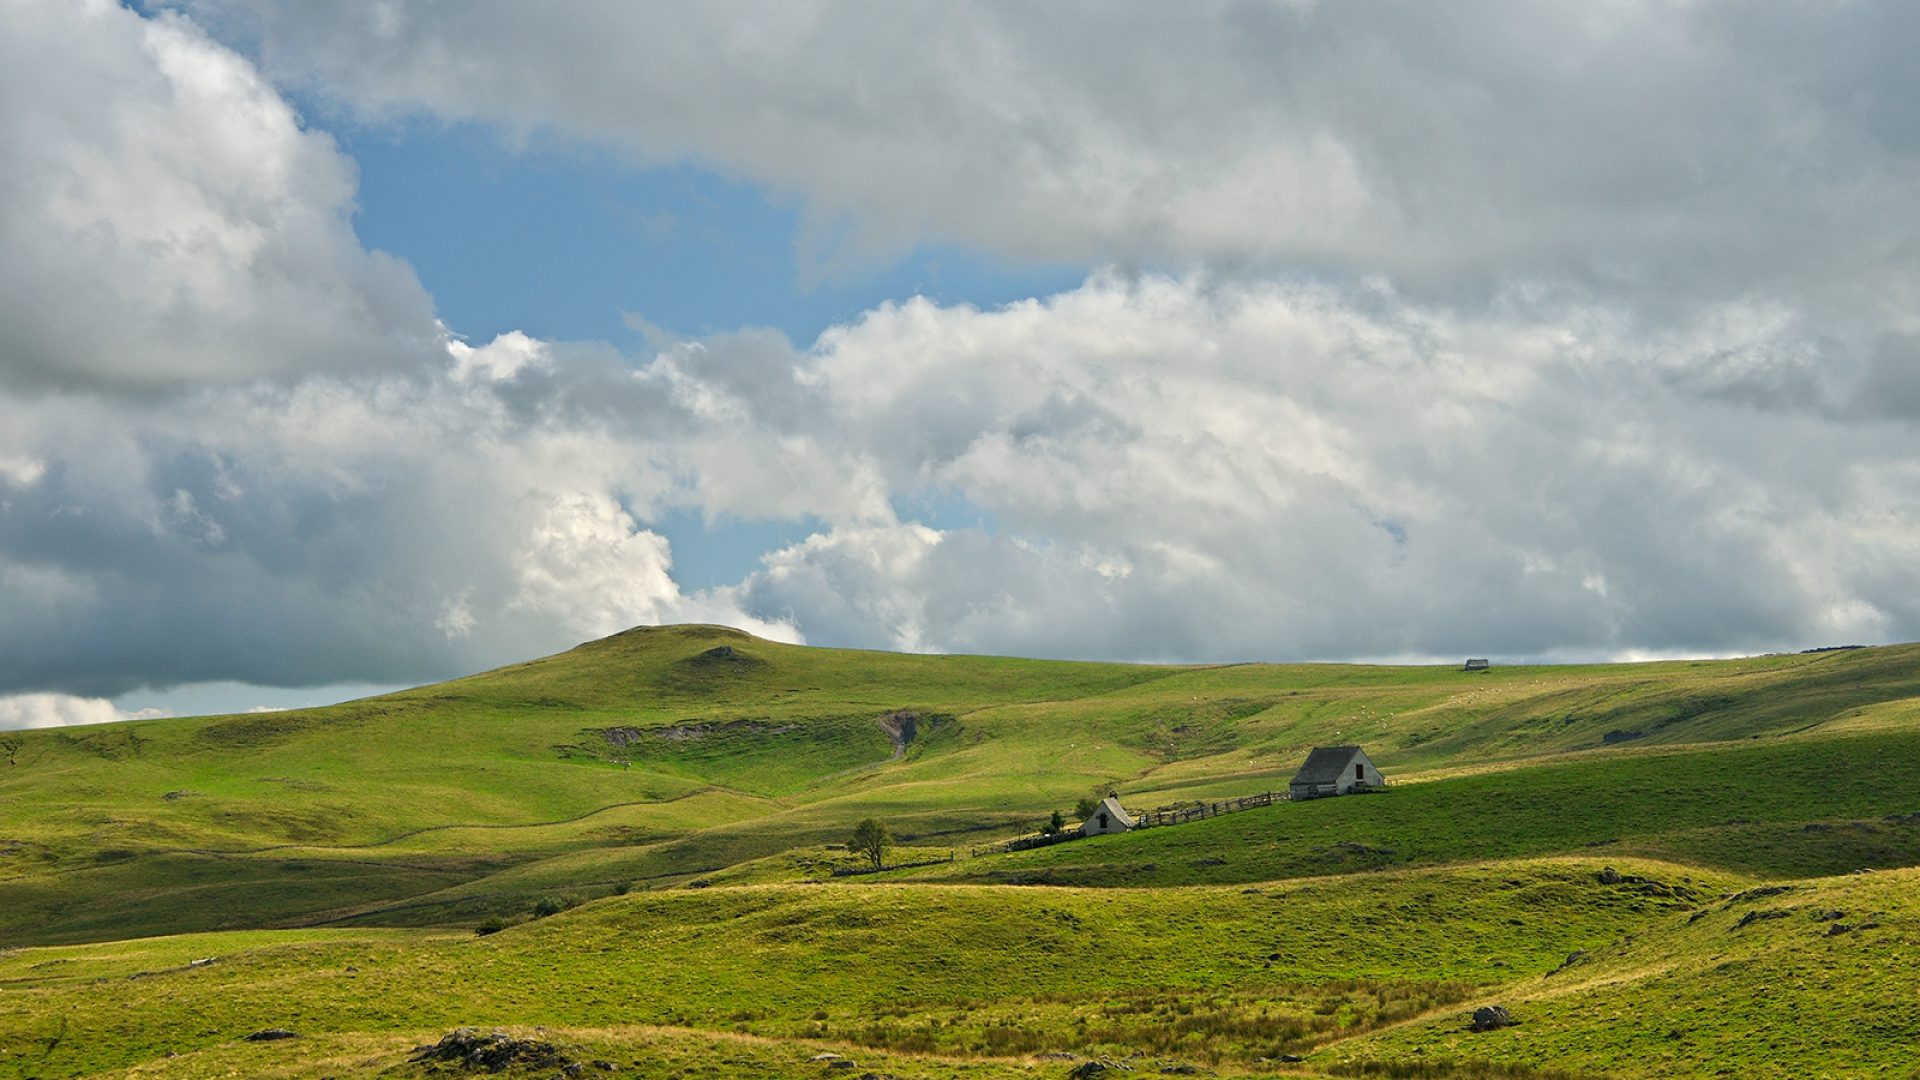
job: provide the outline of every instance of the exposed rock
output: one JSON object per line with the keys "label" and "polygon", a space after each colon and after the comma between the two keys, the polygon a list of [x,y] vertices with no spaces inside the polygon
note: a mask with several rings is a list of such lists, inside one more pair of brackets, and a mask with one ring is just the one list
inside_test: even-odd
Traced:
{"label": "exposed rock", "polygon": [[541,1040],[519,1038],[498,1030],[484,1034],[473,1028],[461,1028],[447,1034],[436,1044],[416,1048],[412,1060],[416,1062],[446,1062],[460,1065],[470,1070],[503,1071],[510,1067],[555,1068],[576,1076],[581,1067],[552,1044]]}
{"label": "exposed rock", "polygon": [[1855,928],[1848,924],[1835,922],[1829,925],[1825,936],[1831,937],[1849,933]]}
{"label": "exposed rock", "polygon": [[299,1033],[283,1028],[264,1028],[244,1036],[244,1041],[257,1042],[264,1042],[300,1038]]}
{"label": "exposed rock", "polygon": [[1102,1076],[1108,1072],[1125,1072],[1132,1071],[1130,1067],[1105,1058],[1084,1061],[1068,1073],[1070,1080],[1086,1080]]}
{"label": "exposed rock", "polygon": [[1586,958],[1588,954],[1585,950],[1576,950],[1568,954],[1564,962],[1548,974],[1556,974],[1572,967]]}
{"label": "exposed rock", "polygon": [[1614,885],[1622,882],[1622,875],[1610,865],[1598,872],[1598,881],[1604,885]]}
{"label": "exposed rock", "polygon": [[1756,909],[1747,912],[1735,925],[1734,929],[1741,929],[1757,921],[1789,917],[1790,911],[1780,909],[1772,909],[1766,910]]}
{"label": "exposed rock", "polygon": [[904,757],[906,749],[917,737],[921,723],[921,718],[916,712],[902,710],[888,714],[880,719],[879,724],[888,736],[893,746],[892,756],[896,761]]}
{"label": "exposed rock", "polygon": [[681,661],[676,666],[683,671],[697,673],[719,673],[733,671],[747,671],[764,667],[766,662],[730,645],[719,645]]}
{"label": "exposed rock", "polygon": [[1733,905],[1783,894],[1792,891],[1793,886],[1787,885],[1771,885],[1752,888],[1732,895],[1727,898],[1723,907],[1729,907]]}
{"label": "exposed rock", "polygon": [[829,1052],[822,1052],[811,1057],[810,1060],[814,1062],[829,1062],[842,1059],[840,1054]]}
{"label": "exposed rock", "polygon": [[1518,1023],[1504,1006],[1495,1005],[1480,1007],[1474,1011],[1469,1030],[1476,1032],[1485,1032],[1513,1026]]}
{"label": "exposed rock", "polygon": [[827,1063],[826,1067],[831,1070],[850,1070],[856,1067],[855,1062],[843,1059]]}

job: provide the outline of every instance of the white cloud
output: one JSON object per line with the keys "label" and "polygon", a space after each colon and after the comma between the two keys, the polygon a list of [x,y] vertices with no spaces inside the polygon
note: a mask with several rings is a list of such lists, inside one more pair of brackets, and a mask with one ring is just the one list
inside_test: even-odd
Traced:
{"label": "white cloud", "polygon": [[0,696],[0,731],[82,725],[141,719],[151,719],[171,715],[164,710],[150,709],[123,712],[107,700],[56,693],[29,693]]}
{"label": "white cloud", "polygon": [[781,622],[750,617],[721,596],[686,597],[671,577],[669,545],[663,537],[644,529],[606,492],[566,491],[532,496],[535,503],[525,541],[512,557],[517,588],[507,605],[509,612],[542,615],[582,638],[596,638],[640,624],[718,621],[778,640],[799,641],[795,629]]}
{"label": "white cloud", "polygon": [[[831,426],[899,492],[953,491],[998,525],[995,533],[850,523],[777,554],[745,590],[758,610],[791,610],[811,641],[889,642],[924,648],[1143,658],[1608,653],[1627,648],[1714,651],[1920,635],[1920,606],[1911,602],[1920,438],[1898,423],[1857,423],[1766,396],[1732,396],[1670,376],[1725,358],[1722,339],[1645,332],[1621,312],[1513,300],[1499,314],[1479,316],[1326,286],[1108,276],[1046,301],[986,312],[916,301],[884,307],[827,336],[806,362],[802,378],[831,403]],[[1781,321],[1742,330],[1754,351],[1793,356],[1813,348],[1799,323]]]}
{"label": "white cloud", "polygon": [[546,369],[552,366],[551,348],[545,343],[537,341],[519,331],[511,331],[482,346],[475,347],[458,340],[450,341],[447,347],[454,360],[454,377],[462,381],[480,378],[495,380],[508,379],[527,369]]}
{"label": "white cloud", "polygon": [[[1482,316],[1407,301],[1377,289],[1105,274],[1061,295],[989,311],[917,300],[881,306],[803,351],[755,335],[720,335],[629,364],[602,348],[515,342],[550,361],[479,380],[452,354],[437,376],[209,391],[162,410],[77,396],[0,402],[0,423],[46,471],[0,514],[0,577],[13,601],[0,621],[0,686],[118,693],[132,686],[222,677],[291,685],[345,679],[403,683],[540,654],[639,622],[710,621],[822,644],[1140,659],[1727,651],[1919,637],[1920,436],[1895,420],[1862,421],[1674,379],[1688,347],[1719,357],[1723,339],[1647,332],[1622,312],[1513,298]],[[671,547],[649,523],[678,508],[716,520],[818,518],[818,534],[776,552],[739,586],[689,594],[674,579]],[[1790,356],[1808,345],[1792,320],[1745,332],[1756,350]],[[971,509],[988,527],[933,526],[910,511],[929,499]],[[299,648],[282,635],[297,612]]]}
{"label": "white cloud", "polygon": [[0,321],[8,330],[0,352],[0,380],[21,385],[156,391],[211,381],[296,377],[310,371],[374,371],[430,361],[439,339],[428,298],[404,263],[362,249],[349,226],[356,172],[327,135],[302,129],[297,116],[246,60],[206,38],[191,22],[174,15],[146,18],[107,0],[7,0],[0,54],[0,192]]}
{"label": "white cloud", "polygon": [[38,482],[45,474],[46,469],[45,462],[37,458],[21,456],[8,456],[0,455],[0,480],[12,486],[22,488],[29,487]]}
{"label": "white cloud", "polygon": [[187,0],[187,6],[259,45],[269,72],[381,115],[416,112],[496,124],[513,140],[544,131],[623,148],[642,164],[688,160],[798,196],[808,211],[815,259],[886,251],[923,238],[950,240],[1022,259],[1337,268],[1477,297],[1487,281],[1546,278],[1659,308],[1681,298],[1783,297],[1913,332],[1920,136],[1910,105],[1920,87],[1902,43],[1919,29],[1912,5],[1890,0],[1830,4],[1717,0],[1686,4],[1535,5],[1490,0],[1392,9],[1352,4],[750,5],[701,6],[609,0],[535,8],[508,0],[382,7]]}
{"label": "white cloud", "polygon": [[[1131,236],[1157,256],[1312,255],[1421,273],[1559,258],[1614,285],[1508,283],[1468,303],[1366,277],[1266,278],[1244,266],[1183,274],[1097,273],[1078,288],[989,311],[915,300],[880,305],[802,349],[766,330],[656,341],[650,356],[508,333],[480,346],[444,340],[410,274],[361,248],[347,224],[353,170],[248,67],[176,15],[149,21],[122,7],[15,3],[0,61],[0,129],[24,149],[4,161],[0,296],[0,690],[100,695],[218,678],[276,685],[415,682],[524,658],[638,622],[708,620],[813,643],[1139,659],[1718,652],[1920,636],[1920,379],[1912,316],[1873,307],[1913,283],[1894,272],[1850,309],[1813,290],[1772,297],[1781,266],[1666,308],[1631,288],[1642,258],[1677,272],[1729,221],[1674,194],[1696,233],[1625,250],[1673,161],[1627,176],[1483,96],[1460,55],[1479,8],[1443,34],[1448,108],[1321,117],[1330,54],[1399,69],[1425,53],[1365,50],[1345,8],[1244,14],[1300,64],[1238,62],[1214,23],[1152,15],[1167,55],[1119,79],[1104,51],[1064,52],[1072,8],[1031,9],[1035,34],[1014,33],[991,8],[952,9],[929,47],[1002,78],[892,63],[890,12],[848,42],[831,16],[783,6],[761,29],[687,19],[675,30],[713,36],[713,72],[625,62],[632,78],[688,77],[655,97],[607,94],[592,35],[574,101],[485,61],[497,18],[525,18],[529,80],[577,9],[396,9],[391,34],[359,35],[359,9],[282,8],[272,17],[322,20],[289,64],[328,73],[362,98],[494,116],[496,89],[419,59],[437,41],[526,101],[522,122],[564,124],[665,157],[695,153],[805,193],[825,218],[858,211],[878,234],[946,234],[1016,253],[1105,252]],[[689,592],[676,580],[664,519],[678,512],[713,522],[819,521],[735,586]],[[1644,48],[1658,86],[1679,43],[1631,9],[1545,29],[1602,41],[1574,59]],[[1912,222],[1880,196],[1904,136],[1891,127],[1856,150],[1865,207],[1889,219],[1861,258],[1898,249]],[[1408,159],[1384,157],[1391,133],[1450,115],[1507,124],[1515,176],[1474,171],[1493,131],[1412,132]],[[10,716],[115,718],[93,698],[38,695]],[[1830,208],[1808,274],[1860,237],[1845,206]],[[1722,195],[1750,220],[1782,197],[1764,178]],[[1698,169],[1781,137],[1738,128]],[[1187,122],[1234,90],[1261,91],[1214,126]],[[1683,145],[1696,114],[1628,138]],[[1520,91],[1561,77],[1505,53]],[[1721,71],[1730,27],[1712,24],[1697,44]],[[1166,64],[1219,52],[1180,92]],[[1402,82],[1368,83],[1364,64],[1343,83],[1397,102]],[[934,504],[979,518],[979,527],[937,522]],[[1556,202],[1552,180],[1597,188]],[[828,62],[849,48],[880,68]],[[294,48],[271,26],[269,53]]]}

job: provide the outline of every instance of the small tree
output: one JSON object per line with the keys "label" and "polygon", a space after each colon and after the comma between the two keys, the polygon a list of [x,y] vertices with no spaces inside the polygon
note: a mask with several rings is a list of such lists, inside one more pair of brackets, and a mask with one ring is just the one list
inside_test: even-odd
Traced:
{"label": "small tree", "polygon": [[1078,820],[1084,821],[1092,817],[1099,807],[1099,801],[1091,797],[1082,797],[1076,805],[1075,810],[1075,815]]}
{"label": "small tree", "polygon": [[1048,835],[1054,835],[1063,831],[1065,826],[1065,818],[1061,811],[1057,809],[1052,812],[1049,822],[1043,831]]}
{"label": "small tree", "polygon": [[886,824],[877,818],[867,818],[856,826],[850,842],[851,849],[867,857],[875,870],[883,869],[886,852],[893,846],[894,837]]}

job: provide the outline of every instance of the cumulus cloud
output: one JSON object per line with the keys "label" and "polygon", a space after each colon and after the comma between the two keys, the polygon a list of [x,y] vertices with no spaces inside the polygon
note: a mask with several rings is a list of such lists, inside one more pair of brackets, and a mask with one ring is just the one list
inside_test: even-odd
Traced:
{"label": "cumulus cloud", "polygon": [[175,15],[146,18],[108,0],[75,3],[5,0],[7,30],[0,43],[0,245],[7,253],[0,261],[0,380],[19,386],[158,392],[192,383],[292,377],[315,371],[376,371],[417,364],[436,355],[439,337],[430,302],[405,263],[361,248],[349,225],[356,171],[325,134],[310,131],[252,65]]}
{"label": "cumulus cloud", "polygon": [[[637,622],[716,621],[810,643],[1133,659],[1647,655],[1920,637],[1920,399],[1903,183],[1915,140],[1903,112],[1876,107],[1902,78],[1862,29],[1899,13],[1870,4],[1809,7],[1741,22],[1713,3],[1655,19],[1638,5],[1531,13],[1523,34],[1472,4],[1378,28],[1354,5],[1125,10],[1090,37],[1078,8],[890,8],[861,15],[782,4],[757,21],[630,6],[271,7],[248,17],[271,64],[375,107],[422,108],[617,141],[650,161],[690,156],[801,194],[831,231],[851,222],[856,244],[935,234],[1014,254],[1198,259],[1194,272],[1098,272],[1077,288],[991,310],[914,299],[880,305],[803,345],[757,329],[652,343],[645,353],[510,333],[477,345],[444,336],[411,275],[351,233],[352,167],[254,69],[183,16],[14,0],[0,70],[0,128],[20,149],[0,162],[0,317],[0,687],[15,725],[118,715],[92,697],[210,678],[278,685],[417,682],[540,654]],[[725,588],[683,589],[662,521],[676,514],[711,522],[808,520],[819,526]],[[1784,44],[1823,18],[1855,56],[1861,94]],[[650,64],[621,47],[623,19],[657,32]],[[1277,273],[1283,261],[1389,273]]]}
{"label": "cumulus cloud", "polygon": [[[1920,611],[1901,582],[1913,583],[1920,437],[1899,422],[1860,423],[1768,395],[1727,394],[1723,383],[1674,378],[1727,361],[1722,335],[1649,332],[1618,311],[1515,299],[1482,316],[1320,285],[1107,275],[1063,295],[988,312],[916,301],[885,306],[826,336],[802,364],[800,378],[833,404],[832,428],[858,447],[892,492],[950,491],[985,513],[994,529],[933,531],[908,522],[856,521],[775,554],[745,588],[755,606],[796,612],[811,641],[1130,658],[1605,653],[1632,649],[1764,649],[1813,640],[1883,640],[1920,634]],[[1792,356],[1814,347],[1791,321],[1753,323],[1722,312],[1704,323],[1738,322],[1753,354]]]}
{"label": "cumulus cloud", "polygon": [[[311,376],[294,386],[211,389],[155,409],[136,401],[68,395],[0,399],[0,428],[48,463],[36,485],[7,494],[0,516],[0,584],[10,601],[0,613],[0,688],[56,687],[111,696],[136,687],[226,678],[281,685],[413,682],[540,654],[641,622],[720,621],[785,639],[797,636],[777,619],[755,619],[719,594],[687,594],[671,579],[668,543],[638,523],[627,506],[652,514],[685,499],[664,433],[650,436],[568,411],[552,390],[551,406],[522,416],[507,400],[525,389],[472,380],[450,355],[434,377],[343,381]],[[610,394],[635,379],[587,363],[575,378],[611,381]]]}
{"label": "cumulus cloud", "polygon": [[548,132],[623,147],[642,163],[689,160],[799,196],[810,213],[817,258],[880,251],[930,236],[1026,259],[1338,268],[1466,294],[1517,275],[1593,285],[1654,307],[1678,297],[1794,296],[1880,321],[1913,311],[1919,135],[1910,106],[1920,87],[1902,43],[1920,31],[1920,13],[1901,1],[1539,5],[1490,0],[1414,7],[1315,3],[852,5],[797,3],[701,6],[611,0],[536,8],[506,0],[447,5],[292,5],[253,0],[188,0],[188,7],[256,42],[269,71],[377,114],[421,112],[498,124],[514,138]]}
{"label": "cumulus cloud", "polygon": [[163,717],[171,714],[159,709],[143,709],[130,712],[122,711],[108,700],[55,693],[30,693],[0,696],[0,731],[69,726]]}
{"label": "cumulus cloud", "polygon": [[[0,687],[112,694],[143,684],[229,677],[276,684],[419,681],[542,653],[637,622],[714,621],[819,644],[1131,659],[1195,659],[1719,652],[1920,637],[1920,434],[1898,419],[1867,420],[1682,377],[1725,356],[1721,335],[1649,332],[1620,311],[1515,298],[1482,315],[1404,301],[1387,289],[1107,273],[1063,294],[989,311],[917,300],[882,305],[803,350],[757,333],[669,343],[653,357],[516,337],[448,353],[434,376],[206,390],[162,410],[87,395],[0,401],[9,454],[44,463],[34,484],[9,489],[0,518]],[[688,510],[713,520],[811,518],[822,524],[734,586],[690,593],[675,582],[671,546],[649,523]],[[1791,356],[1811,347],[1792,320],[1744,329],[1755,354]],[[966,506],[982,524],[958,528],[916,519],[915,505]],[[474,365],[488,350],[542,361]]]}

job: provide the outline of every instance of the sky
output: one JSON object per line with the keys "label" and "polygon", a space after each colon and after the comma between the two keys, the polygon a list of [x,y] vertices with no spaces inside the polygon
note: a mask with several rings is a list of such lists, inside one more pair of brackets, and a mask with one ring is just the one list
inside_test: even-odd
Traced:
{"label": "sky", "polygon": [[247,0],[0,0],[0,725],[0,729],[314,704],[432,681],[553,652],[638,624],[711,621],[805,644],[1135,661],[1605,659],[1724,655],[1920,639],[1920,135],[1919,6],[1869,0],[1401,4],[1269,2],[983,4],[517,2],[309,4]]}

